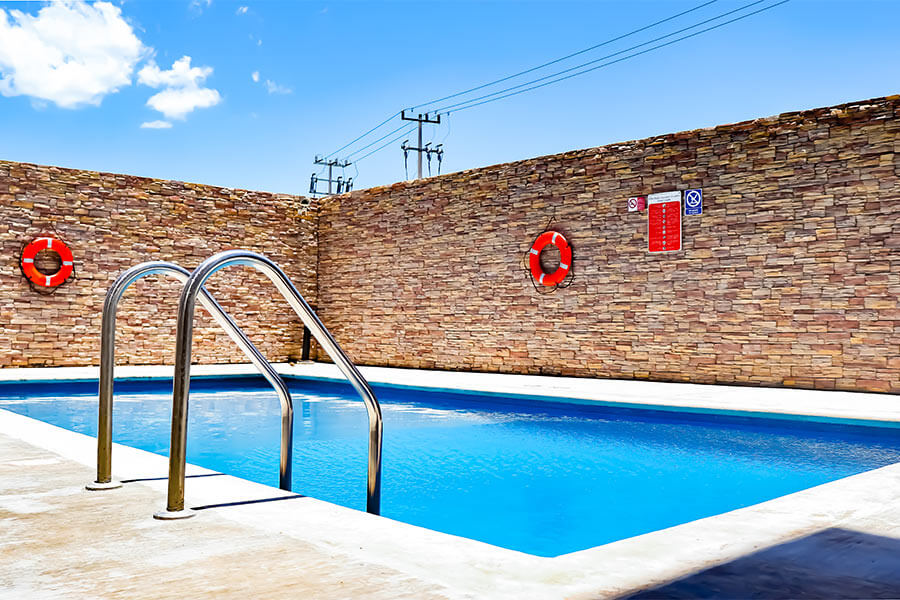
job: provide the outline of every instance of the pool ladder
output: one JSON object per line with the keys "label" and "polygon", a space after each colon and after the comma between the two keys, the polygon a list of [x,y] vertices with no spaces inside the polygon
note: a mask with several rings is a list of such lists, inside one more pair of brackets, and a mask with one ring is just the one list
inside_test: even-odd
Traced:
{"label": "pool ladder", "polygon": [[280,474],[280,488],[291,490],[293,409],[290,393],[282,378],[204,287],[205,282],[217,271],[231,265],[252,266],[268,277],[362,398],[366,407],[369,423],[367,496],[367,513],[380,514],[381,463],[382,455],[382,416],[379,404],[371,388],[319,319],[315,313],[282,270],[267,257],[250,251],[230,250],[214,255],[199,265],[193,274],[173,263],[161,262],[143,263],[125,271],[114,282],[106,296],[101,327],[101,341],[97,480],[86,487],[93,490],[112,489],[122,485],[111,478],[113,372],[115,361],[115,320],[118,303],[127,288],[140,278],[151,274],[162,273],[177,277],[183,284],[177,316],[174,384],[167,501],[166,509],[153,515],[160,519],[174,519],[190,517],[195,513],[184,506],[187,422],[194,312],[197,298],[274,388],[280,399],[282,411]]}

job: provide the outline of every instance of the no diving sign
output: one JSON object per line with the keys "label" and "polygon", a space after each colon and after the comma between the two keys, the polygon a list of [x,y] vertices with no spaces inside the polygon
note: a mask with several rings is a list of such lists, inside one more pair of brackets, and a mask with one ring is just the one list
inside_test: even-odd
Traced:
{"label": "no diving sign", "polygon": [[693,189],[684,191],[684,197],[685,215],[700,215],[703,211],[702,189]]}

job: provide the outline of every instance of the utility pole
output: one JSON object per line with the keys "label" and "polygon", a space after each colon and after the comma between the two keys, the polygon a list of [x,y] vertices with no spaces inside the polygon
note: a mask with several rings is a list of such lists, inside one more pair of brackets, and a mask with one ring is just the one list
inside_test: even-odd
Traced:
{"label": "utility pole", "polygon": [[436,152],[437,150],[427,148],[423,146],[423,136],[422,127],[423,123],[432,124],[441,124],[440,114],[435,115],[436,118],[430,118],[428,113],[423,114],[419,113],[417,117],[407,116],[404,109],[401,112],[401,119],[405,121],[410,121],[417,122],[418,126],[418,143],[417,147],[412,147],[408,146],[404,143],[402,147],[405,152],[411,150],[418,152],[417,171],[417,179],[423,178],[423,152],[430,156],[430,152]]}
{"label": "utility pole", "polygon": [[[349,166],[353,163],[348,160],[331,159],[329,160],[320,156],[316,156],[314,160],[314,164],[327,166],[328,170],[328,178],[326,179],[328,186],[327,194],[332,195],[332,184],[337,182],[337,193],[349,192],[352,188],[352,178],[349,178],[345,181],[342,176],[338,176],[336,180],[333,177],[333,167],[344,168]],[[313,172],[310,182],[310,193],[314,196],[323,193],[318,191],[318,183],[322,180]]]}

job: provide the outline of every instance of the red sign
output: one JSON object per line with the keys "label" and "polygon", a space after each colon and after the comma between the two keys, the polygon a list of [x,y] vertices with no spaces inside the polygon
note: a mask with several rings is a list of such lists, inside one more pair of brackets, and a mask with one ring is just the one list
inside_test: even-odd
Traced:
{"label": "red sign", "polygon": [[657,252],[672,252],[682,250],[681,192],[676,191],[648,195],[649,212],[648,216],[649,228],[649,236],[648,251],[652,253]]}

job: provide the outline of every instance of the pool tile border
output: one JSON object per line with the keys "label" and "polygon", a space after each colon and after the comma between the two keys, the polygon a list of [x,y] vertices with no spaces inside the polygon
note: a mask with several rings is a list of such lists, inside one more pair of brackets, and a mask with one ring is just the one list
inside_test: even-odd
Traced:
{"label": "pool tile border", "polygon": [[[369,382],[382,385],[462,393],[515,396],[535,400],[565,401],[632,408],[654,408],[658,410],[689,410],[693,412],[767,416],[827,421],[869,421],[871,425],[900,425],[900,395],[876,393],[659,382],[426,370],[363,366],[359,369]],[[0,382],[82,380],[99,378],[99,367],[61,367],[56,368],[0,369]],[[346,381],[338,368],[330,363],[276,363],[277,371],[285,376],[337,381]],[[192,365],[192,377],[218,377],[252,375],[258,373],[251,364]],[[116,368],[116,378],[141,379],[172,378],[173,368],[169,366],[120,366]]]}

